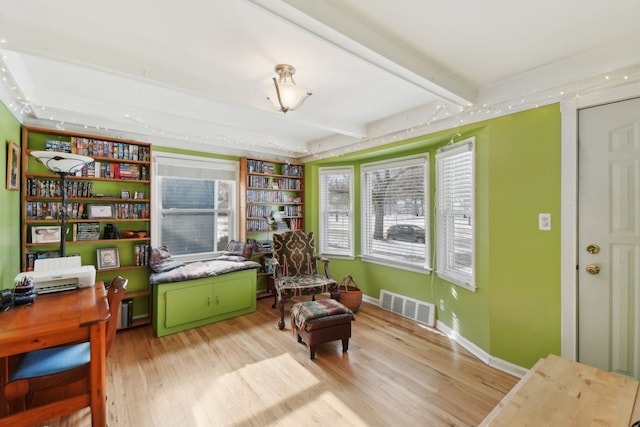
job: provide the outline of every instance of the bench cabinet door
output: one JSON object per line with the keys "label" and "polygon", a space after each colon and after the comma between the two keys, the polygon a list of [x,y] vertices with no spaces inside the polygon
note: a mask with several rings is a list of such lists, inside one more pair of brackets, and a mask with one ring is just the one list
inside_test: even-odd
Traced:
{"label": "bench cabinet door", "polygon": [[200,320],[213,316],[213,310],[214,304],[212,296],[212,284],[201,285],[166,291],[165,296],[166,301],[165,320],[165,327],[172,327],[195,321]]}
{"label": "bench cabinet door", "polygon": [[228,280],[215,283],[214,288],[214,314],[219,315],[249,308],[254,303],[256,298],[255,291],[250,282],[240,282],[236,280]]}

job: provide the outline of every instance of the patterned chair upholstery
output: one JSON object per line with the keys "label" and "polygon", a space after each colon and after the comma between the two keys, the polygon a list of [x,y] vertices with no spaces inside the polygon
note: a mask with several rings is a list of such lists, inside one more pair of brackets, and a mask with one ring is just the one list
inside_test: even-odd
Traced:
{"label": "patterned chair upholstery", "polygon": [[[312,232],[307,233],[299,230],[273,235],[273,242],[276,279],[275,283],[277,303],[279,307],[281,316],[278,326],[280,330],[284,328],[284,305],[292,297],[306,295],[311,295],[314,301],[316,294],[336,291],[338,284],[331,276],[329,272],[329,259],[317,256],[315,246],[315,240]],[[317,261],[322,261],[324,265],[324,274],[318,274]]]}

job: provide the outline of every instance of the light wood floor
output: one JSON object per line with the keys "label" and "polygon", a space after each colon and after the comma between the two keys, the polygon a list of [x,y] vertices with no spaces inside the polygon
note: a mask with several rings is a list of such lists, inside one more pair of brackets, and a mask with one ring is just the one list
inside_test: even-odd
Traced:
{"label": "light wood floor", "polygon": [[[107,362],[108,426],[123,426],[376,426],[476,426],[515,384],[518,379],[487,366],[441,333],[380,309],[375,305],[364,303],[356,315],[348,352],[342,354],[340,341],[328,343],[318,348],[315,361],[310,361],[307,346],[296,342],[288,323],[283,331],[277,329],[277,310],[271,310],[271,299],[259,300],[256,313],[161,338],[155,338],[150,326],[119,332]],[[90,426],[90,415],[88,409],[44,424],[48,426]]]}

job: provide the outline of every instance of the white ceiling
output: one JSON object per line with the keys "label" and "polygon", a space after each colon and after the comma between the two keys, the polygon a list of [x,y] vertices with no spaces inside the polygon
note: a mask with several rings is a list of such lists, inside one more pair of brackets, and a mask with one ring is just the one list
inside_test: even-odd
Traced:
{"label": "white ceiling", "polygon": [[[509,0],[459,0],[443,1],[421,0],[113,0],[104,3],[81,0],[5,0],[0,10],[0,48],[3,83],[0,98],[23,123],[142,140],[161,145],[232,154],[250,153],[306,159],[374,145],[439,122],[446,126],[474,113],[496,114],[514,101],[526,105],[558,97],[559,91],[579,92],[622,70],[625,79],[640,79],[640,0],[543,0],[524,2]],[[266,97],[271,95],[273,67],[280,62],[295,66],[297,84],[314,93],[299,109],[285,114],[275,111]]]}

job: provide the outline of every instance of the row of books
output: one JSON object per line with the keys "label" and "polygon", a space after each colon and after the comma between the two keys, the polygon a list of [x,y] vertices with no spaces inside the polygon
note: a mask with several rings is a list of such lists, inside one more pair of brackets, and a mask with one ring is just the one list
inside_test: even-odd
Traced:
{"label": "row of books", "polygon": [[302,190],[302,182],[300,179],[290,178],[276,178],[260,176],[248,176],[248,187],[281,190]]}
{"label": "row of books", "polygon": [[[27,195],[37,197],[62,197],[61,181],[58,179],[34,178],[27,178]],[[92,187],[93,183],[89,181],[67,181],[67,197],[91,197]]]}
{"label": "row of books", "polygon": [[259,217],[263,218],[267,217],[271,215],[272,210],[271,206],[265,205],[250,205],[247,209],[247,216],[250,217]]}
{"label": "row of books", "polygon": [[301,165],[281,164],[279,172],[276,168],[276,164],[272,162],[268,162],[259,160],[254,160],[248,159],[247,162],[248,172],[251,173],[274,174],[279,174],[289,176],[297,176],[302,177],[304,174],[304,167]]}
{"label": "row of books", "polygon": [[150,214],[149,205],[148,203],[115,203],[114,206],[114,218],[121,219],[148,219]]}
{"label": "row of books", "polygon": [[70,141],[48,140],[45,143],[45,150],[50,151],[73,153],[93,157],[102,157],[138,161],[150,161],[150,147],[131,144],[121,142],[105,141],[87,138],[75,137],[71,137]]}
{"label": "row of books", "polygon": [[[148,219],[150,215],[149,203],[118,203],[107,205],[100,205],[101,208],[108,207],[111,215],[101,216],[99,218],[128,219]],[[26,203],[26,220],[39,220],[62,219],[62,202],[52,202],[34,201]],[[67,218],[72,220],[92,218],[90,207],[88,210],[86,203],[78,203],[76,202],[67,204]]]}
{"label": "row of books", "polygon": [[149,259],[151,251],[150,245],[146,244],[137,244],[134,248],[135,260],[134,262],[136,266],[145,266],[149,265]]}
{"label": "row of books", "polygon": [[117,329],[125,328],[133,326],[133,299],[127,299],[121,301],[121,303],[118,314]]}
{"label": "row of books", "polygon": [[250,232],[273,231],[274,230],[298,230],[302,229],[302,218],[285,218],[287,219],[280,220],[275,223],[275,228],[265,219],[247,219],[247,231]]}
{"label": "row of books", "polygon": [[257,173],[274,174],[275,170],[275,165],[271,162],[266,162],[258,160],[254,160],[248,159],[247,161],[248,173]]}
{"label": "row of books", "polygon": [[[26,220],[37,220],[60,219],[62,218],[62,202],[39,202],[27,202],[26,209]],[[69,203],[67,206],[67,219],[81,219],[86,218],[85,209],[85,203]]]}
{"label": "row of books", "polygon": [[282,192],[278,192],[259,190],[247,190],[247,201],[250,203],[301,203],[302,198],[298,197],[294,197],[288,194]]}
{"label": "row of books", "polygon": [[296,165],[284,164],[281,168],[281,173],[282,175],[293,176],[297,176],[302,177],[304,174],[304,167],[301,165]]}
{"label": "row of books", "polygon": [[248,219],[247,222],[247,231],[251,232],[260,231],[270,231],[271,227],[269,223],[268,223],[266,219]]}
{"label": "row of books", "polygon": [[140,180],[144,181],[149,180],[148,167],[136,164],[118,163],[112,163],[96,161],[83,168],[79,175],[87,177],[103,178],[125,180]]}
{"label": "row of books", "polygon": [[283,215],[286,216],[302,216],[303,214],[303,206],[297,205],[285,205],[284,208]]}
{"label": "row of books", "polygon": [[290,230],[302,230],[303,228],[303,222],[302,218],[289,218],[287,220],[289,227]]}

